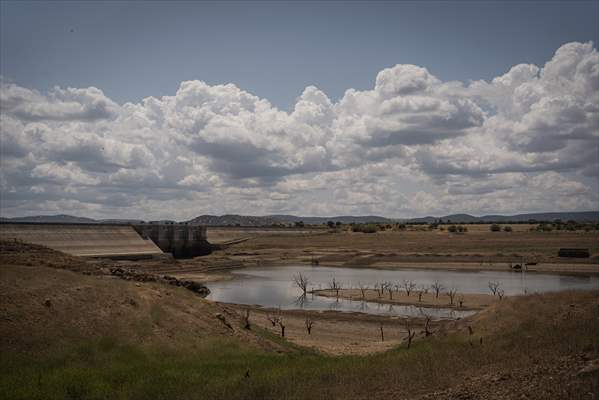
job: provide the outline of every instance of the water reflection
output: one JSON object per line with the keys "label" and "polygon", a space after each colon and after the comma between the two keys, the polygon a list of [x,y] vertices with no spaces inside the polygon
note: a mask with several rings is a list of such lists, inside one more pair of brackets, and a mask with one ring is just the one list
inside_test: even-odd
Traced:
{"label": "water reflection", "polygon": [[[507,271],[492,271],[474,272],[431,270],[378,270],[363,268],[340,268],[313,266],[287,266],[285,267],[266,267],[248,268],[233,272],[237,277],[231,281],[213,282],[208,285],[211,291],[208,299],[224,302],[257,305],[285,309],[332,310],[384,315],[419,316],[422,312],[420,307],[377,303],[354,300],[316,296],[312,294],[304,295],[292,282],[293,275],[300,273],[307,275],[310,281],[309,289],[325,289],[333,277],[341,282],[343,288],[357,288],[361,283],[372,288],[378,282],[400,282],[404,279],[412,280],[419,286],[429,286],[438,279],[447,288],[454,288],[460,293],[489,293],[488,281],[499,282],[506,295],[574,289],[586,289],[599,288],[599,276],[569,276]],[[429,308],[425,313],[433,318],[456,318],[472,314],[470,312],[448,309]]]}

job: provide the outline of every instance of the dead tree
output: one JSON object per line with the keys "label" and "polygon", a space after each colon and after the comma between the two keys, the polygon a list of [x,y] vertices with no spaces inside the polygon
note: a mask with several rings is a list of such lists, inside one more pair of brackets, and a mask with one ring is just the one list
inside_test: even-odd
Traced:
{"label": "dead tree", "polygon": [[425,321],[425,328],[424,326],[425,332],[425,336],[427,337],[432,335],[433,333],[429,328],[430,324],[432,321],[432,317],[424,312],[422,308],[419,308],[419,310],[420,314],[424,317]]}
{"label": "dead tree", "polygon": [[279,317],[275,315],[273,315],[267,314],[266,316],[269,322],[271,322],[272,326],[275,327],[278,323]]}
{"label": "dead tree", "polygon": [[359,281],[358,285],[361,292],[362,298],[364,301],[365,299],[365,293],[367,289],[367,286],[360,282]]}
{"label": "dead tree", "polygon": [[251,328],[250,323],[250,310],[248,307],[245,311],[244,320],[245,324],[244,328],[248,330],[252,329]]}
{"label": "dead tree", "polygon": [[282,317],[279,317],[278,324],[281,330],[281,337],[285,337],[285,327],[284,322]]}
{"label": "dead tree", "polygon": [[338,299],[339,295],[339,291],[341,288],[341,284],[337,281],[336,281],[334,277],[333,278],[329,283],[329,289],[333,290],[336,292],[336,296]]}
{"label": "dead tree", "polygon": [[428,288],[425,286],[423,285],[419,287],[417,292],[418,296],[418,301],[421,302],[422,302],[422,298],[423,294],[428,293]]}
{"label": "dead tree", "polygon": [[305,323],[306,328],[309,335],[311,334],[311,330],[314,323],[314,321],[308,316],[306,316]]}
{"label": "dead tree", "polygon": [[431,336],[433,333],[429,328],[432,318],[431,316],[427,315],[426,314],[425,321],[425,336]]}
{"label": "dead tree", "polygon": [[395,284],[394,286],[395,290],[398,294],[399,296],[400,292],[401,288],[402,288],[400,284]]}
{"label": "dead tree", "polygon": [[431,286],[432,290],[436,291],[435,292],[435,298],[437,298],[439,297],[439,293],[445,289],[445,288],[437,279]]}
{"label": "dead tree", "polygon": [[500,287],[500,283],[499,282],[495,282],[489,281],[488,284],[488,286],[494,296],[497,295],[498,291]]}
{"label": "dead tree", "polygon": [[378,283],[377,282],[374,286],[374,291],[375,289],[377,293],[379,298],[381,297],[381,285]]}
{"label": "dead tree", "polygon": [[416,283],[413,281],[404,279],[402,283],[402,286],[406,292],[407,296],[409,297],[411,292],[416,288]]}
{"label": "dead tree", "polygon": [[408,335],[405,339],[406,341],[407,339],[407,349],[410,349],[412,341],[416,333],[416,331],[412,331],[410,322],[409,318],[406,318],[404,322]]}
{"label": "dead tree", "polygon": [[457,290],[455,289],[450,289],[446,294],[450,299],[450,305],[453,305],[454,303],[454,299],[457,293]]}
{"label": "dead tree", "polygon": [[393,286],[391,282],[386,282],[385,285],[386,288],[389,293],[390,299],[391,301],[393,298]]}
{"label": "dead tree", "polygon": [[281,319],[282,321],[282,313],[280,308],[279,308],[277,313],[273,315],[267,313],[267,318],[271,323],[274,328],[277,324],[278,324]]}
{"label": "dead tree", "polygon": [[461,295],[458,297],[459,307],[461,308],[463,307],[464,297],[465,296]]}
{"label": "dead tree", "polygon": [[497,292],[497,294],[500,300],[502,300],[505,294],[505,291],[503,289],[499,289]]}
{"label": "dead tree", "polygon": [[303,273],[297,273],[299,274],[293,276],[293,280],[296,286],[297,286],[302,290],[303,294],[306,294],[309,281],[308,277],[302,274]]}

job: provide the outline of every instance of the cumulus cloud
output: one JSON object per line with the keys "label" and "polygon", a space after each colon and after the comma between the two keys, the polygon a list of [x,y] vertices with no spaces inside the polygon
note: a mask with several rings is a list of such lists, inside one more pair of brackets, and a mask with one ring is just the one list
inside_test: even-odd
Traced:
{"label": "cumulus cloud", "polygon": [[118,105],[96,88],[55,88],[45,93],[1,81],[0,102],[0,184],[3,215],[79,210],[95,217],[188,218],[201,213],[228,213],[371,214],[402,216],[464,211],[471,213],[599,209],[599,54],[591,43],[567,43],[543,66],[520,64],[490,81],[443,82],[422,66],[398,65],[380,71],[371,90],[348,89],[340,100],[334,103],[319,87],[307,86],[288,113],[233,84],[209,85],[201,81],[183,81],[174,95]]}

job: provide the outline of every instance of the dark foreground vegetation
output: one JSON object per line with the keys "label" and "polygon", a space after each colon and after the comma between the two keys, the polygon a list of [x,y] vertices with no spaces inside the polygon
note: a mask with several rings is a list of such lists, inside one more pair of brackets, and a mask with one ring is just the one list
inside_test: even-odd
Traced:
{"label": "dark foreground vegetation", "polygon": [[[0,391],[5,399],[183,399],[335,398],[417,398],[428,394],[437,398],[454,398],[462,392],[477,398],[592,398],[599,390],[599,368],[593,369],[599,355],[599,293],[566,293],[511,298],[483,312],[472,320],[458,322],[453,332],[436,332],[432,337],[414,342],[409,350],[404,346],[388,352],[364,357],[350,356],[333,357],[320,355],[288,345],[288,352],[281,353],[258,350],[235,339],[214,337],[192,350],[129,344],[117,337],[84,339],[66,346],[54,345],[33,352],[22,349],[3,350],[0,366]],[[260,331],[255,333],[284,343],[282,339]]]}

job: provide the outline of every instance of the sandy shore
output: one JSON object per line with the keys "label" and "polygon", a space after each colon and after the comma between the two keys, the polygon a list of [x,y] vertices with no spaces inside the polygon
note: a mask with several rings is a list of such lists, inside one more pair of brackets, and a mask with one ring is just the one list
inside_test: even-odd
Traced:
{"label": "sandy shore", "polygon": [[[425,336],[423,319],[379,316],[356,313],[343,313],[331,311],[273,310],[237,305],[227,305],[235,308],[239,314],[244,315],[246,309],[250,308],[250,324],[264,329],[277,336],[281,336],[281,329],[278,324],[274,326],[267,317],[278,316],[282,317],[285,328],[285,338],[295,344],[323,353],[333,355],[364,355],[388,350],[406,343],[407,329],[406,324],[409,320],[410,327],[416,334],[415,341]],[[431,321],[429,329],[436,332],[445,331],[452,321]],[[313,321],[311,333],[307,332],[306,319]],[[384,340],[381,339],[381,323],[383,327]]]}

